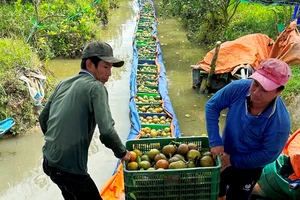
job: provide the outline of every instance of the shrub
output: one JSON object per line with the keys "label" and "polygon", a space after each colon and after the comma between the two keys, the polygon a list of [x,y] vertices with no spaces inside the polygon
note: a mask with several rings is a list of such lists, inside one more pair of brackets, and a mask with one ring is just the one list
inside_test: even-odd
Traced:
{"label": "shrub", "polygon": [[[0,118],[1,120],[9,117],[13,117],[15,119],[16,123],[12,130],[13,134],[16,134],[25,132],[26,128],[35,125],[37,121],[38,113],[40,108],[34,105],[32,101],[29,93],[28,88],[24,81],[20,80],[19,76],[28,71],[40,72],[45,75],[49,74],[47,69],[42,65],[37,55],[33,53],[29,45],[20,40],[14,39],[0,39],[0,66],[1,64],[0,73]],[[46,93],[44,94],[48,94],[48,91],[53,89],[54,85],[53,86],[54,80],[50,75],[44,86]]]}

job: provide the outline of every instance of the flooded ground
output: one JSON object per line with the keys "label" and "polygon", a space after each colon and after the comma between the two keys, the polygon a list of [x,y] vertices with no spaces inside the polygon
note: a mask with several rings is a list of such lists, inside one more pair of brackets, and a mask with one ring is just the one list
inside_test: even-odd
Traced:
{"label": "flooded ground", "polygon": [[[177,20],[165,18],[159,18],[158,31],[158,36],[160,40],[167,74],[169,94],[183,136],[200,135],[206,134],[206,130],[204,116],[204,105],[209,97],[206,95],[199,94],[197,90],[192,89],[192,78],[190,66],[196,63],[203,58],[207,50],[205,48],[195,47],[186,40],[185,31]],[[42,154],[41,150],[44,142],[42,133],[38,127],[25,134],[20,135],[16,137],[5,139],[0,139],[0,200],[21,200],[25,199],[36,200],[42,199],[47,200],[54,199],[58,200],[62,198],[59,190],[42,171],[41,167],[42,159]],[[128,105],[129,99],[129,79],[131,70],[132,54],[132,38],[135,27],[135,19],[138,9],[137,1],[129,1],[121,0],[120,9],[113,11],[110,23],[102,35],[103,40],[112,45],[115,55],[125,60],[125,66],[119,69],[113,69],[113,74],[110,80],[106,85],[108,89],[111,111],[116,123],[116,129],[123,141],[125,141],[130,129],[129,109]],[[92,141],[89,153],[89,172],[100,190],[103,185],[111,176],[117,163],[117,159],[113,157],[113,153],[102,145],[99,141],[99,133],[96,132]],[[52,60],[49,66],[59,80],[63,79],[76,74],[80,68],[80,60]]]}

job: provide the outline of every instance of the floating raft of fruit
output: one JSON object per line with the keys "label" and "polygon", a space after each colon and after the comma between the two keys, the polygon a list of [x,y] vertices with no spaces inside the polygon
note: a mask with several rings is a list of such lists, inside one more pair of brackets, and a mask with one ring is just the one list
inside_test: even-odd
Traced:
{"label": "floating raft of fruit", "polygon": [[123,199],[118,197],[123,196],[127,200],[141,199],[142,200],[154,199],[152,200],[183,199],[194,200],[203,199],[212,200],[217,199],[219,190],[220,172],[220,160],[214,161],[210,155],[208,141],[208,137],[181,137],[177,119],[172,106],[168,93],[166,74],[159,41],[156,35],[156,19],[154,5],[151,0],[139,0],[141,10],[137,19],[137,24],[133,42],[133,61],[130,79],[130,102],[129,102],[131,121],[131,128],[126,141],[126,147],[131,153],[131,161],[127,163],[118,164],[114,174],[101,190],[101,195],[104,200]]}

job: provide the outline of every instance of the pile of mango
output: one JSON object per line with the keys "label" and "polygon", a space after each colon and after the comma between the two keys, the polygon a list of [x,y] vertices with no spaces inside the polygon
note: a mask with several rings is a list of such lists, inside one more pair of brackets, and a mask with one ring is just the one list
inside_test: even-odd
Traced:
{"label": "pile of mango", "polygon": [[136,75],[138,81],[138,79],[149,80],[157,81],[158,79],[158,75],[156,74],[150,74],[138,73]]}
{"label": "pile of mango", "polygon": [[143,124],[153,124],[170,125],[172,120],[171,118],[163,116],[160,117],[156,115],[152,115],[154,116],[148,116],[144,117],[140,116],[140,123]]}
{"label": "pile of mango", "polygon": [[155,96],[146,96],[148,95],[140,96],[136,95],[134,98],[135,103],[151,103],[149,104],[154,103],[162,103],[161,97],[159,95]]}
{"label": "pile of mango", "polygon": [[158,137],[171,137],[171,131],[170,127],[161,128],[155,129],[148,127],[143,127],[145,128],[141,128],[140,133],[142,138],[143,138],[147,137],[145,138]]}
{"label": "pile of mango", "polygon": [[142,106],[138,105],[136,106],[138,111],[138,112],[145,113],[164,113],[164,111],[161,105],[151,104],[153,105],[144,105]]}
{"label": "pile of mango", "polygon": [[187,168],[206,167],[210,167],[215,166],[214,158],[213,160],[211,153],[208,148],[202,148],[193,143],[177,143],[172,141],[171,143],[167,145],[162,147],[153,148],[148,151],[143,152],[143,151],[137,148],[131,151],[130,150],[131,156],[131,160],[127,163],[126,168],[128,170],[157,170],[178,169]]}
{"label": "pile of mango", "polygon": [[135,82],[139,85],[154,86],[158,87],[158,82],[157,81],[147,80],[139,79]]}
{"label": "pile of mango", "polygon": [[142,37],[149,38],[153,38],[153,36],[151,32],[145,31],[141,31],[143,32],[136,32],[136,37]]}
{"label": "pile of mango", "polygon": [[[138,51],[141,52],[150,53],[155,54],[156,52],[156,50],[154,49],[150,49],[147,47],[139,47]],[[148,31],[144,31],[142,32],[146,32]],[[150,33],[151,35],[153,34],[151,33]]]}
{"label": "pile of mango", "polygon": [[137,90],[138,92],[147,93],[158,93],[158,89],[157,88],[153,88],[143,85],[139,85],[141,86],[138,86]]}
{"label": "pile of mango", "polygon": [[138,72],[148,72],[157,73],[157,68],[155,65],[154,67],[150,66],[145,66],[143,67],[138,67]]}

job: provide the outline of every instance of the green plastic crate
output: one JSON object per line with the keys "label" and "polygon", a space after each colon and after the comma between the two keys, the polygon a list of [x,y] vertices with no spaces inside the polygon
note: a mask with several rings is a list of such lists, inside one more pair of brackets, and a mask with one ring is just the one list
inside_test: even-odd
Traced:
{"label": "green plastic crate", "polygon": [[138,113],[140,117],[141,116],[144,117],[157,115],[159,117],[163,116],[167,117],[167,114],[165,113]]}
{"label": "green plastic crate", "polygon": [[155,53],[157,48],[156,45],[154,45],[140,44],[141,45],[136,44],[138,50],[142,49],[143,48],[147,48],[148,50],[155,51]]}
{"label": "green plastic crate", "polygon": [[142,79],[142,80],[149,81],[158,81],[158,74],[156,73],[149,73],[151,72],[145,73],[137,71],[137,79],[138,81]]}
{"label": "green plastic crate", "polygon": [[137,79],[136,82],[137,85],[142,85],[142,84],[146,86],[153,86],[158,87],[158,81],[153,80]]}
{"label": "green plastic crate", "polygon": [[157,74],[157,72],[153,72],[145,71],[137,71],[138,74]]}
{"label": "green plastic crate", "polygon": [[[149,86],[143,85],[146,87],[153,89],[158,89],[158,86],[154,86],[150,85]],[[137,85],[137,87],[140,87],[142,85]],[[150,92],[149,94],[151,94]]]}
{"label": "green plastic crate", "polygon": [[[141,124],[141,128],[144,128],[149,127],[151,129],[160,130],[158,129],[164,130],[166,128],[170,128],[170,124]],[[141,135],[140,139],[151,138],[161,138],[172,137],[170,136],[162,136],[160,135],[153,137],[150,135],[146,136],[148,135]]]}
{"label": "green plastic crate", "polygon": [[[137,72],[152,73],[158,73],[157,68],[157,66],[155,65],[138,65],[137,70]],[[149,71],[146,71],[147,70]]]}
{"label": "green plastic crate", "polygon": [[138,64],[138,69],[146,67],[150,67],[155,69],[158,67],[156,65],[146,64]]}
{"label": "green plastic crate", "polygon": [[136,45],[139,46],[148,46],[148,45],[152,46],[156,44],[156,41],[154,40],[151,40],[147,41],[136,41]]}
{"label": "green plastic crate", "polygon": [[137,85],[137,92],[140,93],[144,93],[155,94],[159,94],[158,87],[159,86],[153,86],[149,85],[145,86],[147,85],[143,85],[145,89],[145,91],[140,89],[141,85]]}
{"label": "green plastic crate", "polygon": [[[158,96],[159,100],[161,100],[161,96],[157,93],[137,93],[136,96],[138,97],[142,97],[147,96],[149,98],[151,96],[155,98],[157,98]],[[159,102],[151,102],[145,103],[135,102],[137,106],[138,105],[144,105],[155,104],[161,106],[161,103]]]}
{"label": "green plastic crate", "polygon": [[[219,192],[221,162],[219,157],[217,157],[216,166],[210,167],[203,167],[179,169],[153,170],[127,170],[124,166],[123,168],[125,191],[125,200],[132,200],[135,198],[139,200],[213,200],[217,200]],[[166,145],[175,140],[182,143],[187,143],[191,142],[203,148],[209,148],[208,138],[204,136],[199,137],[190,137],[168,138],[154,138],[134,140],[128,140],[125,144],[127,150],[139,149],[144,153],[153,148],[161,148]],[[126,166],[124,160],[122,165]]]}
{"label": "green plastic crate", "polygon": [[157,56],[152,56],[144,55],[146,56],[142,55],[139,55],[139,58],[142,59],[155,59],[156,57]]}
{"label": "green plastic crate", "polygon": [[149,127],[149,128],[158,130],[159,129],[163,129],[167,127],[171,128],[170,127],[170,124],[145,124],[141,123],[141,126],[142,128]]}
{"label": "green plastic crate", "polygon": [[[153,109],[158,108],[162,108],[162,104],[160,103],[154,103],[156,104],[152,103],[144,103],[142,104],[136,104],[137,109],[138,107],[139,112],[143,113],[147,113],[147,111],[143,112],[141,112],[139,108],[147,106],[148,107]],[[152,94],[150,93],[144,93],[147,94]],[[166,113],[162,111],[161,113]],[[154,114],[158,114],[160,113],[156,113]],[[151,93],[154,94],[156,93]],[[154,112],[149,112],[152,113]]]}
{"label": "green plastic crate", "polygon": [[136,96],[138,96],[142,97],[147,96],[149,98],[151,96],[155,98],[159,97],[161,100],[161,96],[159,94],[147,93],[137,93]]}

